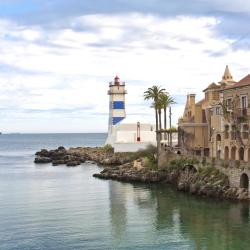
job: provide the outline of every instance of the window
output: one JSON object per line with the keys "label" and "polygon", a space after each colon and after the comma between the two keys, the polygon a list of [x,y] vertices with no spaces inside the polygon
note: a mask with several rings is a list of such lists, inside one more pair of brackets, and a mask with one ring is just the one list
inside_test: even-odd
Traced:
{"label": "window", "polygon": [[220,111],[220,107],[216,107],[215,109],[215,113],[216,115],[220,115],[221,114]]}
{"label": "window", "polygon": [[241,107],[242,109],[246,109],[247,107],[247,96],[241,96]]}
{"label": "window", "polygon": [[247,113],[247,106],[248,108],[247,101],[247,97],[245,94],[243,97],[242,95],[240,99],[241,103],[241,109],[242,115],[246,115]]}
{"label": "window", "polygon": [[229,98],[226,100],[227,110],[230,111],[232,110],[232,98]]}
{"label": "window", "polygon": [[249,126],[246,124],[243,125],[242,134],[242,138],[244,139],[248,139],[249,133]]}

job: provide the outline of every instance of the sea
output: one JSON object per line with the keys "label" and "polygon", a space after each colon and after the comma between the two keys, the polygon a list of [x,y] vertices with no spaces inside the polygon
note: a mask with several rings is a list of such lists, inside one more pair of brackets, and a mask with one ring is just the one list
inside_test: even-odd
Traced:
{"label": "sea", "polygon": [[166,185],[159,185],[131,184],[114,181],[97,179],[91,176],[103,168],[94,164],[86,163],[74,168],[63,166],[54,167],[50,164],[40,165],[33,164],[35,152],[43,148],[52,149],[62,146],[68,147],[87,146],[94,147],[103,145],[107,135],[103,134],[1,134],[0,139],[0,250],[24,250],[57,249],[61,250],[80,249],[111,249],[152,250],[157,249],[182,250],[245,250],[250,249],[250,224],[249,203],[205,199],[178,192]]}

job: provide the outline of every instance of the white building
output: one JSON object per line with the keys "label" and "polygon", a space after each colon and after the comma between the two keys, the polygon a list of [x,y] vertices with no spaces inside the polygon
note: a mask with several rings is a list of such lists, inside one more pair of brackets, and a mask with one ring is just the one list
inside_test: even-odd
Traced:
{"label": "white building", "polygon": [[125,102],[125,96],[127,93],[125,89],[125,83],[121,83],[119,78],[120,77],[116,76],[113,83],[112,81],[109,85],[109,89],[108,94],[110,96],[109,105],[109,120],[108,137],[105,144],[110,144],[114,148],[115,152],[134,152],[140,149],[144,149],[151,144],[156,145],[156,139],[155,126],[151,124],[147,123],[141,123],[140,118],[135,122],[129,122],[126,117]]}

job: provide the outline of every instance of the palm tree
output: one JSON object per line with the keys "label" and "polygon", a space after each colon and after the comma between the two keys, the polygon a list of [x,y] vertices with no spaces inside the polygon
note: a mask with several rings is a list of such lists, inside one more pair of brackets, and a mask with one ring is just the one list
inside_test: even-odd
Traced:
{"label": "palm tree", "polygon": [[156,133],[157,149],[158,147],[157,153],[158,159],[159,157],[160,142],[159,129],[159,116],[158,118],[159,103],[160,95],[164,94],[166,90],[163,88],[162,88],[159,86],[154,85],[154,86],[151,87],[147,89],[144,93],[144,99],[147,100],[153,100],[153,102],[152,106],[155,110],[156,129]]}
{"label": "palm tree", "polygon": [[[162,118],[161,120],[162,116],[161,114],[162,108],[162,106],[160,101],[159,99],[157,103],[153,103],[151,106],[151,108],[154,108],[157,112],[157,114],[155,114],[159,117],[156,117],[156,118],[158,122],[158,129],[156,129],[160,132],[162,128]],[[160,133],[160,137],[161,139],[161,135]]]}
{"label": "palm tree", "polygon": [[151,87],[147,89],[148,90],[144,92],[144,99],[147,100],[153,100],[153,104],[152,106],[155,110],[156,127],[156,131],[160,130],[159,129],[159,121],[158,116],[159,100],[161,95],[165,93],[165,89],[164,89],[159,86],[154,85],[154,86]]}
{"label": "palm tree", "polygon": [[[159,101],[162,109],[164,110],[164,129],[166,132],[167,128],[167,109],[171,104],[175,104],[176,103],[173,97],[170,96],[169,93],[166,92],[166,93],[160,95]],[[167,138],[167,135],[165,131],[164,133],[164,140],[168,139]]]}

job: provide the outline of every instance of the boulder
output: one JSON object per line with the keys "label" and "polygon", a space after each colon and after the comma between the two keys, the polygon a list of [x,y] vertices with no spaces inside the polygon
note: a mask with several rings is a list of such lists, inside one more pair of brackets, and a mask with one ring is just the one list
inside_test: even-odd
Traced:
{"label": "boulder", "polygon": [[69,161],[69,163],[68,161],[66,165],[69,167],[73,167],[81,165],[81,162],[77,161]]}
{"label": "boulder", "polygon": [[66,151],[66,150],[63,146],[59,146],[57,150],[60,151]]}
{"label": "boulder", "polygon": [[140,170],[144,168],[144,166],[143,168],[144,163],[143,159],[137,159],[139,160],[135,160],[133,163],[133,168],[134,168],[139,171]]}
{"label": "boulder", "polygon": [[40,156],[36,157],[34,161],[36,164],[40,164],[51,163],[52,162],[51,158],[47,157],[43,157]]}
{"label": "boulder", "polygon": [[65,162],[62,158],[62,160],[56,160],[52,161],[52,165],[55,166],[61,165],[65,164]]}

